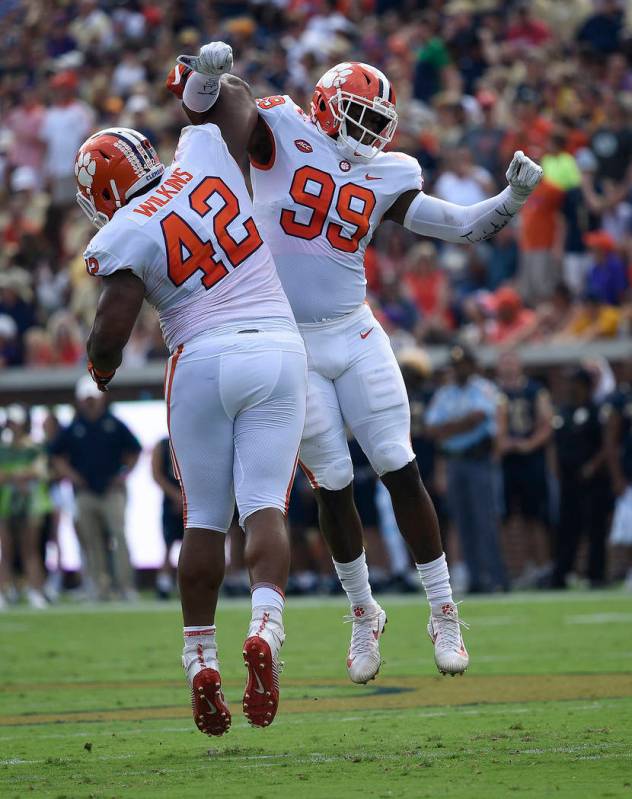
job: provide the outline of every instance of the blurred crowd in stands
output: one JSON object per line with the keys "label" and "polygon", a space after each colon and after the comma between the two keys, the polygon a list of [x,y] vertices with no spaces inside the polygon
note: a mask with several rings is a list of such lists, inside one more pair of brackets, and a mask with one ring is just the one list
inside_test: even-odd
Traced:
{"label": "blurred crowd in stands", "polygon": [[[629,334],[632,323],[630,276],[632,261],[632,40],[624,2],[610,0],[249,0],[167,2],[163,0],[56,0],[50,3],[6,0],[0,6],[0,365],[72,365],[84,360],[83,344],[99,288],[86,274],[81,253],[92,231],[74,201],[74,154],[90,131],[113,125],[131,126],[148,134],[168,163],[184,119],[178,104],[163,88],[167,71],[179,52],[195,53],[208,40],[222,38],[234,45],[235,71],[248,80],[258,96],[289,92],[306,109],[317,78],[334,62],[359,59],[382,68],[396,86],[400,119],[394,146],[415,156],[423,166],[426,190],[455,203],[475,203],[505,186],[504,171],[517,148],[542,162],[545,178],[515,222],[488,243],[456,247],[421,240],[390,222],[381,227],[367,256],[368,295],[398,343],[481,342],[507,347],[520,342],[606,339]],[[147,309],[125,354],[130,366],[165,356],[155,317]]]}
{"label": "blurred crowd in stands", "polygon": [[[540,383],[526,378],[512,350],[519,344],[626,338],[632,333],[632,25],[623,0],[191,0],[176,3],[165,0],[4,0],[0,4],[0,366],[74,366],[85,361],[84,342],[94,311],[99,283],[87,276],[82,252],[93,230],[75,203],[74,155],[90,131],[113,125],[133,126],[148,135],[169,163],[185,117],[163,83],[177,53],[196,53],[202,43],[220,38],[233,44],[236,72],[250,82],[257,97],[287,92],[306,109],[316,80],[332,63],[358,59],[382,68],[396,87],[400,120],[393,146],[416,157],[424,169],[425,191],[463,205],[487,198],[505,186],[504,171],[518,148],[543,164],[544,178],[517,219],[489,242],[455,247],[420,238],[389,222],[379,228],[366,258],[369,299],[392,338],[410,389],[415,450],[424,476],[440,510],[453,577],[460,591],[505,590],[512,586],[565,586],[576,572],[596,586],[626,575],[625,554],[607,563],[606,539],[626,547],[632,536],[632,374],[613,374],[605,363],[539,374]],[[29,437],[28,414],[20,405],[6,409],[0,440],[0,598],[15,596],[14,567],[20,567],[30,603],[45,606],[41,542],[56,537],[56,488],[62,476],[74,483],[78,505],[100,538],[99,548],[82,541],[87,587],[97,599],[114,589],[127,598],[135,597],[118,520],[98,518],[103,492],[122,492],[127,472],[134,466],[135,445],[103,407],[93,420],[78,396],[78,429],[116,438],[107,482],[91,484],[72,463],[72,436],[50,415],[45,429],[48,443],[35,445]],[[367,550],[374,582],[387,588],[416,589],[386,494],[356,446],[356,496],[367,534]],[[299,474],[290,505],[294,556],[291,591],[328,588],[332,566],[319,536],[309,485]],[[438,390],[447,401],[475,401],[481,424],[474,441],[451,441],[431,403]],[[155,315],[147,307],[125,352],[125,363],[133,367],[166,357]],[[177,516],[178,503],[164,450],[155,450],[153,474],[171,501],[164,518]],[[438,343],[454,346],[451,371],[433,375],[421,347]],[[244,590],[240,534],[232,532],[228,592]],[[473,354],[480,343],[496,346],[502,354],[497,371],[483,378]],[[173,590],[168,559],[159,573],[162,596]],[[172,517],[166,539],[178,540]]]}

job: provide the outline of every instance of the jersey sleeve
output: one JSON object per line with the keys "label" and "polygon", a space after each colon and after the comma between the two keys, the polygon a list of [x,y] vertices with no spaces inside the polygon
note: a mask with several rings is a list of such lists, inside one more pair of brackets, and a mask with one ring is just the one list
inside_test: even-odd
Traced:
{"label": "jersey sleeve", "polygon": [[273,133],[283,119],[288,117],[288,115],[300,115],[304,113],[297,104],[287,95],[273,95],[273,96],[257,99],[256,102],[259,114],[264,120]]}
{"label": "jersey sleeve", "polygon": [[226,145],[218,126],[211,122],[198,125],[190,125],[183,128],[180,135],[174,156],[174,163],[186,161],[190,163],[201,159],[202,164],[208,159],[209,149],[214,146],[224,149]]}
{"label": "jersey sleeve", "polygon": [[122,270],[130,270],[145,283],[145,268],[151,257],[152,241],[139,231],[131,231],[127,228],[116,227],[108,230],[109,225],[115,225],[114,219],[98,232],[93,238],[84,252],[84,259],[88,273],[98,277],[106,277]]}
{"label": "jersey sleeve", "polygon": [[397,196],[411,190],[422,191],[423,187],[423,182],[422,169],[418,161],[411,156],[403,153],[396,152],[388,154],[392,157],[389,166],[389,184],[393,194]]}

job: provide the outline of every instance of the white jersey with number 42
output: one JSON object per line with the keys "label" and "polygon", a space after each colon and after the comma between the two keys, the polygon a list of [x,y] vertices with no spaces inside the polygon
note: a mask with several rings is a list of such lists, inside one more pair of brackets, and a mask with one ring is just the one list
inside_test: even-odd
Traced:
{"label": "white jersey with number 42", "polygon": [[383,216],[403,192],[422,189],[421,167],[416,160],[402,153],[380,153],[368,162],[353,162],[346,159],[332,138],[322,133],[288,96],[273,96],[258,101],[259,112],[269,128],[273,141],[273,154],[270,164],[260,165],[251,160],[251,175],[254,192],[255,219],[263,237],[271,249],[282,283],[298,323],[306,323],[339,317],[356,309],[365,300],[364,252]]}
{"label": "white jersey with number 42", "polygon": [[158,186],[119,209],[108,223],[93,237],[84,254],[88,271],[93,275],[108,276],[119,270],[131,270],[144,282],[146,299],[158,310],[165,343],[171,351],[197,334],[233,323],[267,318],[284,319],[294,324],[291,310],[278,278],[269,248],[259,233],[253,217],[253,208],[242,173],[226,147],[218,128],[212,124],[183,128],[172,165],[164,173]]}

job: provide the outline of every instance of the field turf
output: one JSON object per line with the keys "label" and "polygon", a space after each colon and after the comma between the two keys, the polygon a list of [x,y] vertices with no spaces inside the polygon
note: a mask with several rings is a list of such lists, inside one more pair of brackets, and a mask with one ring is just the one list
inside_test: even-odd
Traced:
{"label": "field turf", "polygon": [[248,727],[239,710],[245,675],[240,652],[250,610],[244,601],[224,602],[217,619],[224,688],[233,713],[233,730],[221,739],[206,738],[194,728],[180,662],[181,630],[177,604],[142,603],[132,608],[114,604],[98,607],[64,605],[44,613],[13,609],[0,615],[0,793],[2,799],[116,797],[184,799],[188,797],[337,799],[393,797],[483,799],[514,797],[591,799],[632,796],[632,597],[618,592],[518,595],[465,601],[461,613],[472,626],[466,638],[473,663],[465,677],[442,677],[436,674],[424,628],[426,615],[420,598],[384,597],[389,620],[382,647],[384,662],[379,678],[367,686],[354,686],[346,680],[345,657],[349,628],[340,621],[345,609],[343,600],[291,600],[287,609],[281,708],[274,724],[266,731]]}

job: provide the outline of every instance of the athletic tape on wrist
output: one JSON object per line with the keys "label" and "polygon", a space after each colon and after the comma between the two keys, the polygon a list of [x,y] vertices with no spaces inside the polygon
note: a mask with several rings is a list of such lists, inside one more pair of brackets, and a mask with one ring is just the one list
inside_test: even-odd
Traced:
{"label": "athletic tape on wrist", "polygon": [[188,78],[183,94],[183,101],[187,108],[196,113],[203,113],[209,110],[215,103],[219,95],[220,87],[220,81],[219,77],[204,75],[198,73],[194,73]]}

